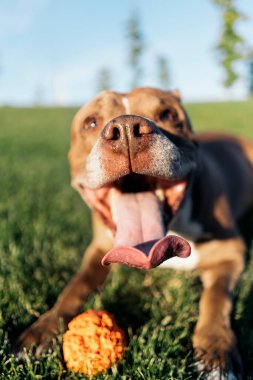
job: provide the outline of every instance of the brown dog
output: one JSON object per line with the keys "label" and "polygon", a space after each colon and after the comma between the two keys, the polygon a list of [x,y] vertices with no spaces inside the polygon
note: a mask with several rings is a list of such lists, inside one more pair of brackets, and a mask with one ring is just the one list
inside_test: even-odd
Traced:
{"label": "brown dog", "polygon": [[[22,334],[18,343],[20,347],[38,345],[37,354],[46,346],[48,338],[57,332],[59,318],[63,319],[66,324],[78,311],[91,292],[103,283],[109,271],[108,263],[117,262],[144,269],[154,267],[169,259],[165,264],[172,267],[186,267],[199,269],[204,288],[200,303],[200,314],[193,339],[196,358],[212,379],[225,378],[229,373],[232,380],[240,370],[240,359],[237,352],[235,336],[230,326],[230,316],[232,305],[231,294],[243,270],[245,246],[238,230],[237,221],[252,203],[253,193],[253,145],[241,139],[215,134],[195,135],[177,93],[162,91],[150,88],[138,88],[127,94],[121,94],[110,91],[103,92],[78,112],[73,121],[69,158],[73,185],[92,209],[93,221],[93,239],[85,254],[82,268],[59,297],[54,307]],[[190,252],[189,245],[182,237],[192,242],[192,255],[186,259]],[[172,229],[177,235],[171,237]]]}

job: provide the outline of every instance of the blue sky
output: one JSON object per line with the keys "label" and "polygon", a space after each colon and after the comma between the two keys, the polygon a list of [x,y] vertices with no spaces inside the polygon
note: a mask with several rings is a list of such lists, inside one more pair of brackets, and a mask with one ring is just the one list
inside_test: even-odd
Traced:
{"label": "blue sky", "polygon": [[[128,91],[131,78],[127,61],[128,45],[125,25],[132,11],[137,10],[140,15],[147,48],[143,61],[145,72],[142,82],[143,85],[157,86],[156,57],[162,54],[169,60],[171,72],[171,87],[179,88],[186,101],[220,100],[230,97],[237,99],[245,98],[247,91],[246,65],[239,64],[238,69],[241,74],[241,80],[228,93],[222,86],[222,71],[217,62],[217,58],[214,48],[220,33],[220,20],[217,8],[208,0],[179,0],[175,1],[163,0],[49,0],[0,0],[0,104],[29,105],[33,103],[38,93],[45,104],[74,104],[79,105],[87,101],[96,93],[97,73],[104,66],[109,67],[113,74],[113,89],[120,91]],[[242,22],[239,28],[240,33],[253,45],[253,0],[240,0],[238,5],[248,18]]]}

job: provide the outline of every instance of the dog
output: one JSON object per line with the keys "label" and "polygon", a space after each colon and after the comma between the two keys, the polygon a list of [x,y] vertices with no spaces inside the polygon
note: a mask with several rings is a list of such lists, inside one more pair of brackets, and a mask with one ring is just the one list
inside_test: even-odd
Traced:
{"label": "dog", "polygon": [[230,317],[232,306],[231,294],[244,268],[245,245],[238,228],[238,220],[253,203],[253,144],[243,139],[216,133],[195,134],[188,116],[181,103],[180,94],[176,91],[168,92],[152,88],[137,88],[128,93],[104,91],[78,111],[73,121],[69,156],[72,184],[92,210],[93,240],[85,253],[83,263],[79,272],[64,290],[53,307],[19,337],[18,346],[20,350],[33,345],[37,346],[37,356],[46,346],[49,340],[57,331],[60,318],[65,324],[77,314],[88,296],[104,282],[109,272],[111,263],[119,263],[143,269],[150,269],[159,265],[176,268],[195,269],[199,271],[203,286],[199,310],[199,317],[193,336],[193,344],[196,360],[209,379],[240,378],[241,362],[234,333],[231,328]]}

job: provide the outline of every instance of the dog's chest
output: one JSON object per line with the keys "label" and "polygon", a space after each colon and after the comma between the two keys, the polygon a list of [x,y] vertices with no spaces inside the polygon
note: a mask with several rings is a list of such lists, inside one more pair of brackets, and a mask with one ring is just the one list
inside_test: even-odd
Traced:
{"label": "dog's chest", "polygon": [[191,254],[188,258],[184,259],[175,257],[171,259],[167,260],[160,265],[159,268],[170,268],[175,269],[190,270],[195,269],[199,261],[199,253],[196,248],[194,241],[203,236],[203,229],[200,223],[192,220],[192,202],[190,198],[185,200],[185,202],[182,208],[175,217],[172,222],[169,229],[168,234],[171,235],[176,235],[182,237],[190,243],[191,247]]}

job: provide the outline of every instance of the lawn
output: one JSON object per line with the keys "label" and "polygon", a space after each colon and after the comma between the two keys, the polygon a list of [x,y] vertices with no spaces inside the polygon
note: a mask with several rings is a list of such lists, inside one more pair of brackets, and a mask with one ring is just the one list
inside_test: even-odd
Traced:
{"label": "lawn", "polygon": [[[82,377],[67,371],[62,356],[60,335],[51,352],[42,354],[41,360],[36,360],[29,352],[22,361],[11,354],[11,344],[23,330],[54,304],[58,295],[80,265],[83,251],[91,238],[89,211],[75,191],[71,190],[67,157],[70,123],[76,110],[72,108],[44,108],[18,109],[5,107],[0,110],[0,379],[76,379]],[[145,272],[119,267],[108,279],[102,292],[91,297],[83,309],[100,308],[114,313],[119,324],[127,331],[129,338],[129,348],[122,363],[107,374],[93,377],[97,379],[196,379],[193,360],[191,338],[198,314],[198,303],[201,287],[197,274],[168,270],[156,270]],[[253,139],[253,101],[240,103],[189,104],[187,108],[196,130],[224,130]],[[237,332],[240,348],[248,377],[253,376],[253,261],[249,254],[248,266],[236,291],[236,300],[233,318],[233,324]]]}

